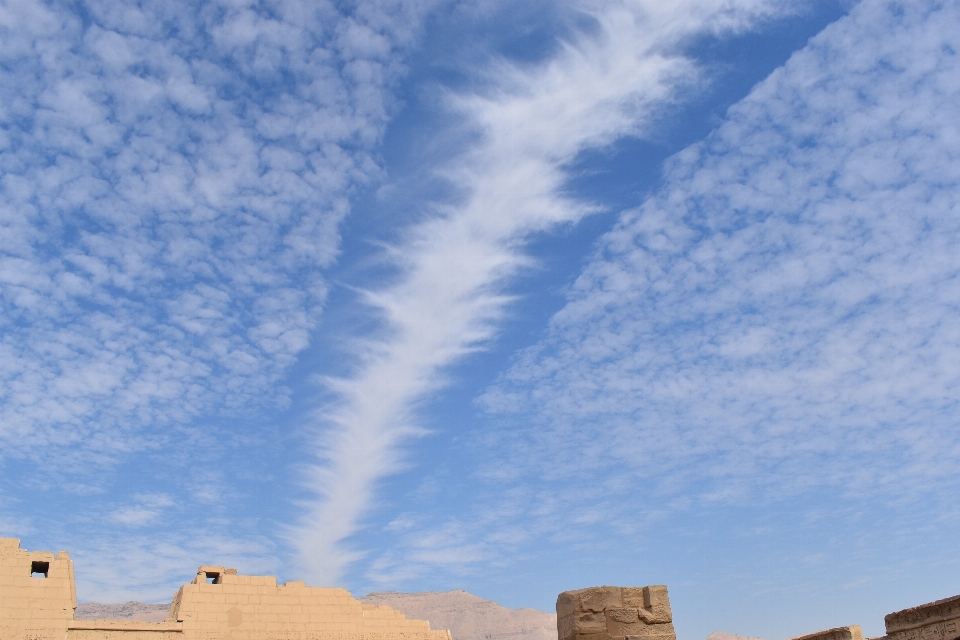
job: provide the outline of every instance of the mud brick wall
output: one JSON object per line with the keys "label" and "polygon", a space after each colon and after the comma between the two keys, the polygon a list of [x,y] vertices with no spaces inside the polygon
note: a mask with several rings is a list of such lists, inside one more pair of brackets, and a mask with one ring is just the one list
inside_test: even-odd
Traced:
{"label": "mud brick wall", "polygon": [[560,594],[557,601],[558,631],[559,640],[676,640],[667,588],[664,584],[644,587],[624,587],[604,586],[564,592]]}

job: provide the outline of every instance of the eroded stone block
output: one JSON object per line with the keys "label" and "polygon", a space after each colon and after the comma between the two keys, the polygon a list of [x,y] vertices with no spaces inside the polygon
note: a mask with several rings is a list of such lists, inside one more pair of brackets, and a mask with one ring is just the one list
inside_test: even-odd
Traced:
{"label": "eroded stone block", "polygon": [[602,612],[609,608],[616,608],[622,606],[621,595],[621,590],[617,587],[609,587],[605,586],[581,590],[579,597],[580,609],[583,611]]}
{"label": "eroded stone block", "polygon": [[639,611],[635,606],[630,608],[623,608],[609,609],[605,611],[607,618],[619,623],[634,623],[639,622]]}
{"label": "eroded stone block", "polygon": [[602,612],[588,612],[576,614],[575,631],[579,634],[584,634],[607,633],[607,626],[604,613]]}
{"label": "eroded stone block", "polygon": [[858,624],[844,627],[839,627],[800,636],[790,640],[863,640],[862,630]]}
{"label": "eroded stone block", "polygon": [[672,614],[666,587],[661,584],[648,587],[619,587],[603,586],[561,593],[558,597],[557,604],[559,640],[653,640],[675,640],[675,633],[672,623]]}

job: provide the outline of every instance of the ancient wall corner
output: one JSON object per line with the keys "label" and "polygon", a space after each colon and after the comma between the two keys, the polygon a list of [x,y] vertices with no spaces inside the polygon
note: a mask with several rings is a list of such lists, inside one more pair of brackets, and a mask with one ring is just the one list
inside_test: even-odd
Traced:
{"label": "ancient wall corner", "polygon": [[68,553],[63,551],[56,553],[40,551],[31,552],[21,548],[19,538],[0,538],[0,601],[3,605],[0,609],[0,638],[34,637],[39,638],[54,638],[63,637],[77,605],[73,565]]}

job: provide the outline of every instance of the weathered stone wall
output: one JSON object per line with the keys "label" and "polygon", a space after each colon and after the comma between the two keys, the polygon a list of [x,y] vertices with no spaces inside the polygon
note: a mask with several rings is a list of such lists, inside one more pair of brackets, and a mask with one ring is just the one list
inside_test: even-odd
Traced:
{"label": "weathered stone wall", "polygon": [[960,637],[960,596],[955,596],[923,605],[902,610],[885,616],[885,626],[888,640],[954,640]]}
{"label": "weathered stone wall", "polygon": [[121,620],[74,620],[69,623],[67,631],[66,640],[183,640],[182,624],[177,623],[155,623],[139,621]]}
{"label": "weathered stone wall", "polygon": [[0,538],[0,637],[4,640],[63,640],[68,623],[73,617],[73,611],[76,606],[73,566],[68,554],[63,551],[56,554],[48,552],[29,552],[20,548],[19,539]]}
{"label": "weathered stone wall", "polygon": [[560,594],[557,601],[558,629],[559,640],[676,640],[667,588],[664,584],[644,587],[618,587],[604,586],[564,592]]}
{"label": "weathered stone wall", "polygon": [[181,588],[173,602],[170,621],[182,622],[184,640],[274,640],[450,640],[449,631],[431,630],[427,621],[408,620],[399,612],[387,606],[364,605],[344,589],[308,587],[302,582],[290,582],[279,586],[274,577],[237,575],[234,569],[206,566],[201,568],[196,579]]}
{"label": "weathered stone wall", "polygon": [[431,630],[427,621],[407,620],[403,614],[387,606],[364,605],[344,589],[307,587],[302,581],[278,585],[275,577],[238,575],[235,569],[201,565],[194,580],[176,593],[167,622],[148,622],[125,620],[73,620],[76,605],[73,566],[67,553],[28,552],[19,548],[19,540],[0,537],[0,640],[451,640],[449,631]]}

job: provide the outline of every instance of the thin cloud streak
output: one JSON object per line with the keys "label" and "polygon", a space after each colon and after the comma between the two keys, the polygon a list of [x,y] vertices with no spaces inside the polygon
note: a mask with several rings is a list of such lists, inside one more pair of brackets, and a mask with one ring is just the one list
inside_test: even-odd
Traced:
{"label": "thin cloud streak", "polygon": [[395,285],[365,293],[365,302],[382,318],[382,333],[356,345],[359,361],[354,374],[327,382],[338,400],[324,409],[318,447],[321,460],[307,475],[318,496],[292,536],[313,583],[336,583],[348,564],[362,556],[346,544],[370,506],[377,482],[398,468],[401,442],[422,433],[415,416],[416,404],[443,385],[443,369],[481,347],[493,336],[511,298],[503,292],[511,277],[531,263],[522,250],[529,235],[581,219],[592,207],[563,198],[564,167],[583,149],[606,144],[621,136],[641,134],[650,115],[668,101],[676,88],[697,78],[694,63],[673,51],[682,39],[701,32],[747,28],[753,20],[776,12],[771,2],[751,1],[736,3],[692,0],[669,5],[653,2],[599,2],[582,7],[597,20],[597,34],[564,45],[561,52],[547,63],[529,70],[503,62],[490,71],[491,90],[482,95],[450,97],[450,106],[467,117],[480,134],[479,143],[442,174],[466,196],[462,203],[438,209],[436,216],[412,229],[391,256],[401,275]]}

